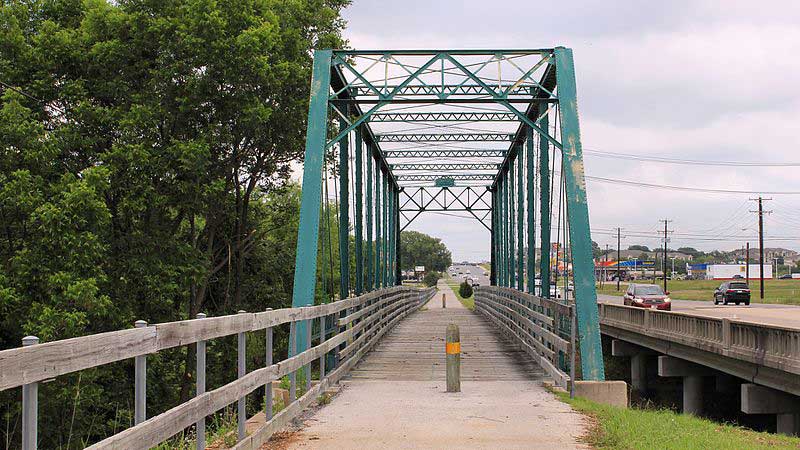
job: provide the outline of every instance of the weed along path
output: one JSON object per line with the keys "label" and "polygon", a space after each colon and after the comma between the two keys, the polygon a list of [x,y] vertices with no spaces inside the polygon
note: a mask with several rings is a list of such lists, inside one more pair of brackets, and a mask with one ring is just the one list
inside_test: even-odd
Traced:
{"label": "weed along path", "polygon": [[[487,321],[462,306],[450,288],[440,280],[439,292],[426,306],[403,321],[342,381],[343,389],[331,402],[305,418],[304,427],[287,442],[288,448],[317,449],[469,448],[474,449],[521,448],[554,449],[587,448],[577,440],[586,432],[587,420],[541,386],[543,371],[521,352],[496,335]],[[461,393],[446,393],[445,362],[445,331],[448,323],[456,323],[460,328],[462,360]],[[441,293],[445,294],[446,308],[442,308]]]}

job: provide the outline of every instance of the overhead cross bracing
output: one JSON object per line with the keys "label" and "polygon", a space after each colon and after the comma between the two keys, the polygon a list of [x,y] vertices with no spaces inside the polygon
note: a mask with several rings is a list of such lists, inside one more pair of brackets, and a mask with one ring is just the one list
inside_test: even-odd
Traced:
{"label": "overhead cross bracing", "polygon": [[[294,305],[301,306],[314,297],[316,258],[308,257],[318,250],[318,238],[306,237],[322,228],[321,239],[330,245],[330,226],[319,221],[320,202],[306,199],[323,190],[320,178],[337,180],[327,192],[334,192],[339,219],[340,297],[397,284],[402,277],[399,245],[400,231],[425,212],[477,219],[490,233],[493,284],[534,292],[534,278],[553,281],[573,277],[577,300],[587,305],[577,309],[583,373],[588,380],[603,378],[596,314],[591,246],[577,111],[575,77],[571,50],[560,47],[516,50],[322,50],[315,52],[303,186],[304,195],[298,244],[298,259]],[[431,201],[407,201],[417,189],[428,189]],[[554,258],[536,258],[536,251],[543,255],[550,253],[552,243],[571,252],[556,251]],[[489,207],[476,209],[473,196],[478,195]],[[351,251],[348,231],[355,231],[355,246]],[[539,293],[548,298],[548,288]]]}

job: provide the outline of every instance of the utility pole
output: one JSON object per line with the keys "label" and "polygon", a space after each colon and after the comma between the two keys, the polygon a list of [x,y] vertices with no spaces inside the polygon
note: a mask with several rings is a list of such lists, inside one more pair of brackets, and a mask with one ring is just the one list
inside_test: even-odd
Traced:
{"label": "utility pole", "polygon": [[752,198],[749,200],[758,201],[758,211],[750,211],[758,214],[759,226],[759,268],[760,290],[760,297],[763,301],[765,293],[764,280],[764,255],[763,232],[763,216],[766,212],[768,215],[772,211],[763,211],[763,200],[771,200],[771,198],[765,199],[760,196],[756,199]]}
{"label": "utility pole", "polygon": [[621,261],[620,256],[621,252],[620,248],[621,244],[621,228],[618,227],[617,240],[617,283],[616,290],[619,291],[620,289],[621,269],[621,265],[620,267]]}
{"label": "utility pole", "polygon": [[606,277],[607,277],[607,272],[608,264],[607,266],[608,260],[609,246],[606,242],[606,248],[604,256],[604,265],[602,273],[601,283],[601,287],[602,287]]}
{"label": "utility pole", "polygon": [[659,221],[664,222],[664,237],[663,239],[664,243],[662,263],[663,283],[663,289],[666,294],[667,290],[667,277],[666,273],[667,269],[667,253],[668,249],[667,245],[669,240],[668,237],[668,233],[671,232],[668,228],[668,223],[672,222],[672,220],[664,219]]}
{"label": "utility pole", "polygon": [[746,281],[749,287],[750,277],[750,273],[749,266],[750,256],[749,258],[750,249],[749,240],[746,244],[745,260],[746,268]]}

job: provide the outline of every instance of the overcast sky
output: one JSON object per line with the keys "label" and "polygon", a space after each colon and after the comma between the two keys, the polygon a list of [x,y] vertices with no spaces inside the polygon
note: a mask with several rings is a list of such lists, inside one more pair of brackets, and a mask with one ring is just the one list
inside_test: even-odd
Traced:
{"label": "overcast sky", "polygon": [[[584,149],[640,156],[710,161],[775,162],[796,166],[756,167],[669,164],[585,155],[587,175],[674,186],[753,191],[800,191],[800,82],[800,1],[680,1],[658,2],[624,1],[560,1],[544,7],[540,1],[437,1],[407,0],[395,2],[355,0],[345,12],[348,25],[345,35],[353,49],[431,48],[541,48],[561,45],[573,48],[577,73],[578,99]],[[625,186],[588,181],[589,206],[593,239],[601,245],[617,246],[609,231],[618,226],[623,228],[623,249],[632,244],[658,245],[658,238],[640,236],[660,228],[659,219],[669,218],[673,236],[669,247],[689,246],[704,250],[741,248],[748,235],[756,246],[757,216],[749,211],[757,207],[748,194],[715,194]],[[476,221],[428,213],[408,227],[443,239],[457,260],[481,260],[489,257],[489,235]],[[766,245],[800,250],[800,195],[771,195],[764,208],[775,212],[765,219]]]}

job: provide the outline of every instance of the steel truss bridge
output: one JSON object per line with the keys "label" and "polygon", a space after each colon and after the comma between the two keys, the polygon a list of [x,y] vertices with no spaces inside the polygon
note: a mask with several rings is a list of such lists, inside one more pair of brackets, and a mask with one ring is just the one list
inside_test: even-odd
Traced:
{"label": "steel truss bridge", "polygon": [[[702,413],[704,376],[735,376],[746,382],[721,388],[741,396],[741,411],[750,414],[775,414],[777,432],[800,435],[800,381],[800,329],[597,302],[572,54],[568,48],[528,50],[386,51],[318,50],[314,55],[292,307],[214,317],[201,314],[186,320],[156,324],[138,320],[133,328],[44,343],[36,335],[23,338],[21,347],[0,351],[0,392],[21,387],[21,448],[37,449],[39,385],[66,375],[104,365],[133,360],[133,424],[91,445],[91,449],[152,448],[192,428],[197,449],[206,449],[207,418],[236,403],[236,449],[259,449],[278,431],[353,369],[369,375],[369,357],[378,356],[371,373],[376,381],[389,372],[433,376],[443,355],[432,349],[443,340],[430,332],[460,320],[470,332],[445,348],[448,355],[463,342],[475,349],[462,355],[471,364],[468,377],[497,377],[521,370],[523,377],[544,373],[560,386],[576,385],[576,347],[584,380],[604,380],[600,332],[612,337],[612,356],[630,357],[633,388],[645,390],[648,360],[657,357],[659,377],[683,377],[683,412]],[[479,223],[489,234],[492,286],[475,287],[475,314],[463,308],[428,308],[437,291],[401,285],[400,233],[422,214],[460,214]],[[168,350],[194,353],[195,396],[163,412],[147,408],[148,384],[147,357]],[[236,378],[220,386],[206,386],[206,344],[225,337],[237,337]],[[289,382],[281,410],[273,414],[275,382],[286,377]],[[265,410],[248,420],[248,398],[256,397]],[[249,346],[261,350],[255,368],[247,366]],[[566,298],[549,298],[560,275]],[[391,351],[367,353],[385,338]],[[513,352],[499,344],[500,333],[514,343]],[[405,403],[406,416],[418,416],[418,407]],[[255,333],[265,346],[246,344]],[[410,342],[417,357],[408,359],[406,347]],[[338,249],[339,265],[332,264],[335,245]],[[286,335],[289,345],[273,348]],[[525,367],[512,354],[524,354]],[[627,388],[623,382],[622,396],[627,403]],[[334,234],[331,215],[339,225]]]}
{"label": "steel truss bridge", "polygon": [[[338,279],[340,299],[401,283],[400,232],[423,214],[454,214],[476,220],[489,232],[492,284],[534,294],[536,279],[556,281],[561,274],[573,277],[583,379],[604,379],[597,310],[572,50],[559,47],[546,49],[498,50],[320,50],[315,53],[303,177],[303,193],[294,286],[293,307],[313,304],[318,274],[316,255],[319,251],[320,215],[329,199],[320,192],[338,191],[340,272],[326,275]],[[351,256],[349,229],[353,229],[354,244]],[[541,296],[549,299],[550,290],[544,289]],[[336,167],[328,167],[326,161],[336,161]],[[333,178],[334,188],[325,189]]]}

